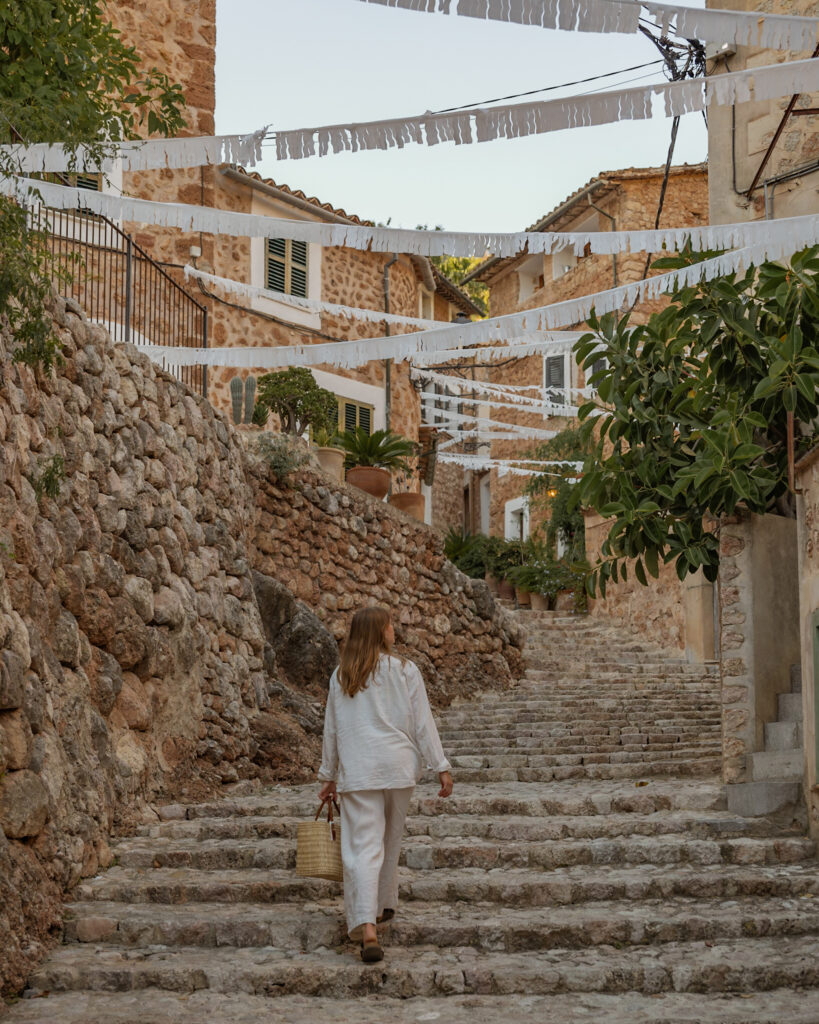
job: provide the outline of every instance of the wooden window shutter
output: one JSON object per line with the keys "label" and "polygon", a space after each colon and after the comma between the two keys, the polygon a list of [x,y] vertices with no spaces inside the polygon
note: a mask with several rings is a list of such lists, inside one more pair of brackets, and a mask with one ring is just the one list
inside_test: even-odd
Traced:
{"label": "wooden window shutter", "polygon": [[267,238],[265,278],[268,290],[307,298],[308,286],[308,242],[277,238]]}
{"label": "wooden window shutter", "polygon": [[370,435],[372,431],[372,410],[367,406],[359,406],[359,426],[363,428],[368,435]]}
{"label": "wooden window shutter", "polygon": [[307,270],[308,266],[308,244],[303,241],[293,241],[289,243],[291,248],[290,273],[291,277],[289,293],[296,296],[306,297],[308,282]]}
{"label": "wooden window shutter", "polygon": [[550,400],[558,404],[564,404],[565,402],[565,357],[563,355],[546,357],[545,365],[545,382],[547,389],[556,389],[550,392]]}
{"label": "wooden window shutter", "polygon": [[344,422],[344,430],[354,431],[358,425],[357,418],[357,408],[355,404],[347,401],[344,406],[345,413]]}

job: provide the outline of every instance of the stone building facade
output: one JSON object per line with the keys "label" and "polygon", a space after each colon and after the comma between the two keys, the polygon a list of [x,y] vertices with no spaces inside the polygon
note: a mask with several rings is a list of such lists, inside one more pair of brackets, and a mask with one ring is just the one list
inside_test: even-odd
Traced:
{"label": "stone building facade", "polygon": [[[384,325],[332,317],[295,309],[275,290],[263,298],[245,299],[184,279],[181,270],[189,262],[204,271],[252,285],[267,286],[267,239],[219,236],[127,223],[123,229],[208,311],[208,343],[212,346],[286,346],[384,336]],[[473,316],[479,309],[423,257],[362,252],[309,244],[297,269],[304,272],[306,286],[293,293],[334,303],[388,311],[401,315],[450,321],[457,311]],[[126,0],[111,7],[111,17],[126,41],[136,46],[147,68],[155,64],[181,85],[188,101],[188,135],[214,133],[216,0]],[[207,167],[128,173],[115,185],[134,196],[296,220],[357,224],[370,223],[258,174],[231,167]],[[342,419],[346,408],[364,410],[373,430],[390,426],[411,439],[417,439],[421,408],[405,362],[388,367],[382,360],[351,370],[319,365],[313,371],[319,384],[338,395]],[[227,412],[231,407],[229,384],[233,378],[259,377],[266,370],[214,368],[207,372],[205,390],[213,406]],[[201,345],[199,336],[191,336],[182,343]],[[282,291],[291,291],[292,283],[282,280]],[[414,329],[392,327],[392,335]],[[289,244],[285,260],[293,260]],[[143,340],[151,343],[149,328]]]}
{"label": "stone building facade", "polygon": [[[551,255],[521,255],[511,258],[489,258],[470,275],[489,286],[491,315],[502,315],[578,297],[642,279],[647,258],[642,252],[609,255],[590,254],[578,257],[568,250]],[[527,230],[532,231],[596,231],[653,228],[663,176],[663,168],[631,169],[600,174]],[[525,510],[525,476],[503,475],[493,468],[488,483],[476,485],[478,510],[472,522],[488,521],[491,535],[518,535]],[[705,165],[685,165],[672,168],[660,226],[680,226],[706,224],[708,216],[708,175]],[[489,380],[506,385],[545,385],[546,357],[537,354],[488,370]],[[556,431],[572,422],[567,418],[488,407],[481,415],[494,421]],[[574,404],[570,388],[584,387],[583,375],[567,350],[562,356],[562,391],[569,404]],[[491,455],[498,458],[522,458],[536,445],[536,441],[492,441]],[[643,322],[660,304],[659,300],[637,304],[631,316],[634,323]],[[528,522],[529,531],[539,524],[536,516]],[[480,505],[489,500],[488,510]]]}
{"label": "stone building facade", "polygon": [[[710,223],[718,224],[812,214],[819,208],[819,116],[815,112],[819,104],[817,95],[803,94],[792,98],[787,96],[768,101],[739,103],[734,106],[714,105],[708,110]],[[709,47],[708,74],[713,75],[812,57],[812,52],[792,52],[732,45],[728,47]],[[797,15],[816,16],[816,4],[811,0],[744,0],[715,3],[708,0],[706,7]]]}

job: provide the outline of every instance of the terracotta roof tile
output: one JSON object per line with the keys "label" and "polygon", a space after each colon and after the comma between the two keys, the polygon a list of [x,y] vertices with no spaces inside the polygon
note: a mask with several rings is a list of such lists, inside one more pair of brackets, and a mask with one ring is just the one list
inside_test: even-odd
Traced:
{"label": "terracotta roof tile", "polygon": [[335,216],[339,217],[352,223],[364,226],[376,226],[372,220],[365,220],[354,214],[347,213],[344,209],[335,207],[328,203],[321,202],[317,197],[309,196],[302,190],[293,189],[270,178],[266,178],[257,172],[249,172],[240,167],[235,167],[237,171],[252,179],[260,182],[319,208]]}

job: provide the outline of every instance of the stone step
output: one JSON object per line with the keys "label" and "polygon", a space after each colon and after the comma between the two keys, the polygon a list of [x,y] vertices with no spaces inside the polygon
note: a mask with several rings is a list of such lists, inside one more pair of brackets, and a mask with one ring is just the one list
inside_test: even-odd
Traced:
{"label": "stone step", "polygon": [[537,782],[560,781],[568,779],[640,779],[654,775],[668,776],[679,775],[690,777],[714,775],[722,766],[721,757],[702,757],[689,760],[679,760],[667,759],[648,764],[643,762],[611,764],[594,764],[575,766],[559,766],[552,768],[493,768],[459,769],[458,774],[460,781],[475,783],[484,782]]}
{"label": "stone step", "polygon": [[[789,831],[764,819],[750,819],[725,812],[704,813],[689,811],[660,812],[644,815],[627,814],[549,816],[541,817],[514,815],[461,815],[415,816],[407,818],[406,829],[408,836],[471,836],[521,842],[574,838],[598,838],[629,835],[685,834],[705,838],[730,835],[781,836]],[[291,817],[276,818],[248,816],[242,817],[187,820],[141,827],[138,834],[147,838],[193,841],[282,838],[295,838],[298,824],[305,818]]]}
{"label": "stone step", "polygon": [[[704,780],[653,779],[640,786],[631,781],[610,780],[536,783],[499,783],[491,786],[473,785],[459,779],[453,795],[445,801],[436,797],[433,786],[420,785],[409,807],[409,816],[450,814],[455,815],[587,815],[617,813],[649,814],[662,810],[720,810],[725,808],[725,788],[715,776]],[[281,817],[291,816],[302,817],[311,816],[316,812],[318,783],[286,788],[273,788],[252,796],[234,796],[211,802],[187,805],[172,804],[159,807],[159,819],[168,820],[254,816]]]}
{"label": "stone step", "polygon": [[802,725],[801,721],[790,721],[766,723],[764,729],[765,750],[771,752],[783,752],[802,748]]}
{"label": "stone step", "polygon": [[534,768],[554,767],[564,765],[638,763],[642,765],[648,765],[655,761],[666,761],[670,759],[694,759],[701,756],[717,756],[721,750],[720,744],[704,742],[695,746],[679,744],[635,744],[631,748],[620,746],[610,751],[600,751],[593,748],[587,751],[575,753],[570,749],[564,752],[547,754],[522,752],[510,753],[451,754],[450,760],[453,766],[462,769],[519,767]]}
{"label": "stone step", "polygon": [[749,757],[751,768],[751,777],[753,782],[768,781],[797,781],[801,779],[804,771],[804,759],[801,748],[796,750],[773,752],[764,751],[752,753]]}
{"label": "stone step", "polygon": [[[719,839],[699,839],[688,835],[661,835],[652,836],[626,836],[600,839],[524,841],[497,840],[455,836],[409,836],[404,842],[400,863],[414,870],[472,867],[488,869],[499,867],[536,867],[544,870],[580,864],[791,863],[813,857],[816,843],[804,837]],[[120,842],[114,850],[120,866],[133,868],[190,867],[201,870],[244,869],[295,869],[296,843],[290,838],[247,840],[194,840],[159,838],[138,838]]]}
{"label": "stone step", "polygon": [[290,949],[133,949],[90,945],[64,946],[55,950],[47,963],[34,974],[29,987],[34,991],[131,991],[154,987],[185,994],[207,988],[212,992],[256,994],[271,997],[294,994],[347,999],[375,993],[395,998],[460,994],[505,995],[513,994],[542,995],[579,992],[711,992],[739,993],[788,987],[815,988],[819,985],[819,939],[812,937],[786,938],[778,937],[667,944],[661,946],[612,949],[553,950],[512,954],[486,953],[470,948],[390,948],[386,960],[373,969],[362,964],[353,948],[305,953]]}
{"label": "stone step", "polygon": [[[627,902],[588,902],[581,907],[511,908],[493,904],[459,903],[447,907],[445,914],[438,903],[417,902],[401,907],[393,923],[382,932],[382,945],[388,949],[433,946],[438,948],[467,947],[481,951],[515,953],[544,950],[715,941],[763,936],[768,937],[819,936],[819,901],[774,898],[718,901],[688,900],[654,900],[636,904]],[[322,904],[230,905],[207,903],[159,908],[155,905],[102,902],[71,904],[66,907],[64,942],[127,947],[268,947],[308,952],[340,946],[348,940],[341,901],[326,901]]]}
{"label": "stone step", "polygon": [[[775,989],[767,992],[714,995],[684,992],[603,994],[592,991],[550,996],[450,996],[436,998],[392,999],[378,995],[358,997],[352,1019],[348,1002],[316,997],[282,996],[276,1002],[277,1021],[288,1024],[361,1024],[414,1024],[437,1021],[441,1024],[526,1024],[596,1024],[602,1020],[610,1024],[817,1024],[815,990]],[[272,1017],[267,997],[244,994],[226,994],[205,989],[183,994],[150,988],[125,993],[83,992],[50,993],[38,999],[24,999],[9,1010],[9,1024],[204,1024],[257,1024]]]}
{"label": "stone step", "polygon": [[787,721],[794,722],[802,722],[803,714],[803,700],[801,692],[796,693],[787,693],[779,694],[777,699],[778,703],[778,720],[781,722]]}
{"label": "stone step", "polygon": [[[576,716],[566,715],[559,718],[545,718],[538,722],[523,721],[504,723],[488,723],[484,725],[442,722],[439,731],[442,740],[453,739],[466,741],[490,738],[511,739],[518,737],[547,737],[551,728],[567,729],[565,722],[569,721],[579,732],[602,733],[621,735],[633,732],[641,735],[649,732],[670,731],[678,735],[690,734],[695,724],[688,718],[676,720],[667,716],[641,716],[607,717],[602,711],[596,718],[587,717],[585,713]],[[720,727],[716,717],[708,717],[701,724],[701,729],[711,734]]]}
{"label": "stone step", "polygon": [[[819,873],[813,860],[769,866],[758,862],[740,865],[709,864],[641,865],[632,867],[583,865],[549,871],[510,868],[490,870],[471,868],[430,871],[398,870],[401,901],[437,901],[449,906],[457,902],[492,902],[511,907],[566,906],[601,900],[638,900],[679,898],[718,899],[752,897],[819,898]],[[292,872],[263,869],[203,871],[188,868],[144,870],[116,866],[96,878],[81,882],[74,894],[79,900],[157,905],[206,903],[313,903],[338,895],[341,887],[335,883],[298,877]]]}
{"label": "stone step", "polygon": [[516,737],[504,742],[498,742],[488,738],[477,740],[464,740],[448,739],[446,748],[449,755],[466,756],[473,754],[485,756],[518,754],[533,755],[552,755],[596,753],[607,753],[619,751],[640,751],[644,749],[663,750],[678,749],[684,746],[708,750],[719,749],[718,739],[709,733],[704,735],[684,734],[672,731],[650,735],[625,733],[604,733],[580,735],[566,733],[560,734],[545,730],[541,737]]}

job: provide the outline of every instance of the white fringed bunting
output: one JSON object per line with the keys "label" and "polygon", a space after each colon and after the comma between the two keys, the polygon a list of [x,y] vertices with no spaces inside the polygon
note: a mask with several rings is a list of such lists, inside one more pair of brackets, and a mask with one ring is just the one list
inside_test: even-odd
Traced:
{"label": "white fringed bunting", "polygon": [[773,258],[819,243],[819,214],[735,224],[610,232],[578,232],[462,233],[383,228],[293,220],[241,213],[188,204],[164,203],[79,189],[25,178],[0,178],[0,192],[29,202],[39,193],[45,205],[58,209],[83,209],[115,219],[187,230],[244,237],[277,237],[303,241],[327,247],[344,247],[388,253],[431,255],[484,256],[488,251],[499,257],[513,256],[524,251],[548,254],[568,249],[581,256],[587,246],[594,253],[609,255],[627,251],[677,251],[688,242],[696,252],[744,248],[761,244],[768,246]]}
{"label": "white fringed bunting", "polygon": [[137,171],[167,168],[181,168],[228,163],[254,166],[262,160],[262,143],[269,130],[265,127],[253,133],[242,135],[225,135],[101,143],[107,155],[101,162],[86,146],[68,147],[62,144],[6,145],[0,147],[0,152],[11,159],[20,174],[47,172],[55,173],[81,171],[110,173],[120,160],[124,171]]}
{"label": "white fringed bunting", "polygon": [[665,33],[673,23],[676,35],[687,39],[796,50],[810,50],[816,42],[819,22],[814,18],[770,14],[763,11],[710,10],[635,0],[361,0],[366,3],[415,11],[450,14],[561,30],[603,33],[632,33],[637,32],[641,6],[661,23]]}
{"label": "white fringed bunting", "polygon": [[410,144],[436,145],[443,142],[462,144],[523,137],[560,130],[652,117],[654,96],[663,99],[666,116],[672,117],[706,109],[710,104],[731,105],[753,99],[759,101],[802,92],[811,92],[819,89],[819,60],[807,59],[726,73],[707,78],[632,87],[577,96],[447,112],[361,123],[338,124],[275,132],[276,152],[279,160],[308,158],[333,153],[400,148]]}

